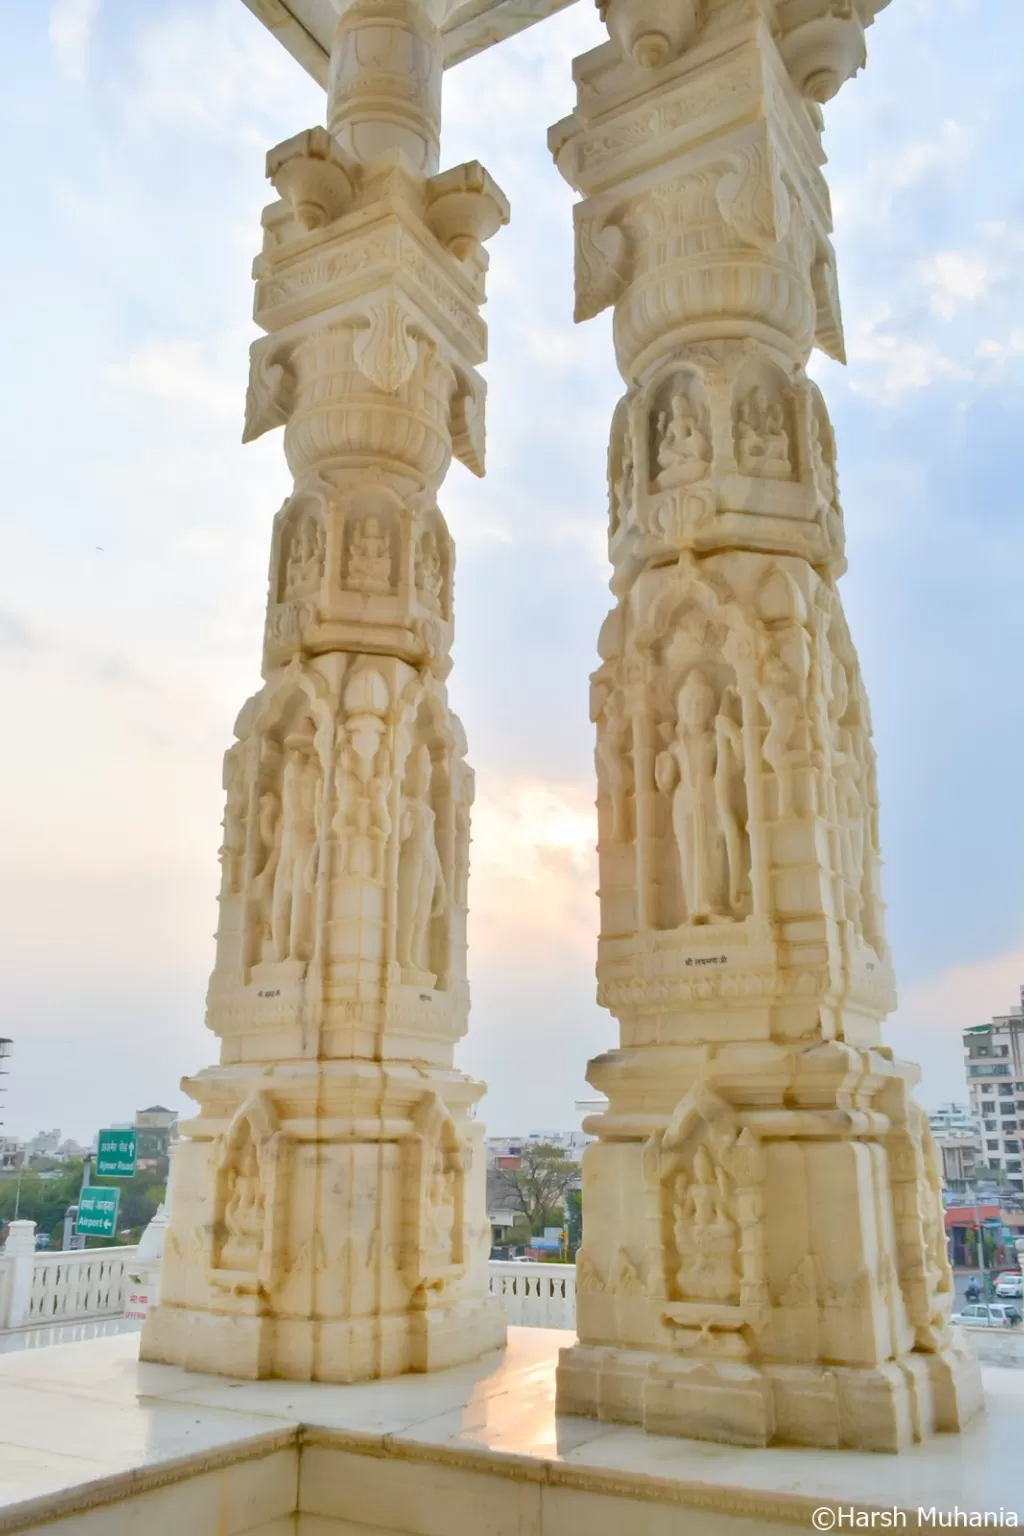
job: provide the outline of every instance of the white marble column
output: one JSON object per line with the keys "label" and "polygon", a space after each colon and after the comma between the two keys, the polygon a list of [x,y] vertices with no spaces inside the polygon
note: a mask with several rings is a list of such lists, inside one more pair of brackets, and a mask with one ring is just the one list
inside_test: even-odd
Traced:
{"label": "white marble column", "polygon": [[836,585],[846,566],[833,434],[823,396],[804,370],[812,345],[843,358],[820,108],[865,61],[865,30],[885,0],[605,0],[610,42],[574,61],[579,105],[549,136],[559,170],[584,199],[576,205],[577,320],[614,305],[614,343],[626,391],[614,414],[609,453],[609,547],[616,604],[603,626],[591,696],[597,743],[601,923],[598,998],[620,1022],[619,1045],[589,1064],[589,1080],[609,1098],[584,1161],[584,1247],[578,1260],[578,1344],[562,1354],[559,1408],[679,1434],[758,1445],[778,1441],[897,1450],[935,1430],[958,1430],[981,1404],[978,1368],[954,1341],[939,1175],[926,1119],[910,1095],[918,1074],[884,1047],[879,1025],[895,999],[880,891],[877,790],[868,703]]}
{"label": "white marble column", "polygon": [[330,65],[327,122],[272,149],[266,168],[278,198],[263,212],[264,246],[255,263],[257,324],[267,334],[252,347],[245,439],[281,425],[295,488],[273,522],[261,690],[243,706],[223,769],[226,800],[216,964],[210,981],[207,1023],[221,1041],[220,1063],[184,1083],[199,1107],[177,1155],[159,1302],[144,1327],[143,1357],[225,1374],[347,1380],[447,1366],[503,1342],[504,1316],[488,1293],[482,1128],[471,1116],[484,1086],[453,1069],[453,1047],[467,1028],[466,929],[469,817],[474,787],[463,732],[445,697],[452,637],[454,548],[436,498],[453,454],[482,475],[484,436],[484,243],[509,217],[504,195],[476,162],[438,174],[441,39],[430,2],[375,0],[339,7]]}

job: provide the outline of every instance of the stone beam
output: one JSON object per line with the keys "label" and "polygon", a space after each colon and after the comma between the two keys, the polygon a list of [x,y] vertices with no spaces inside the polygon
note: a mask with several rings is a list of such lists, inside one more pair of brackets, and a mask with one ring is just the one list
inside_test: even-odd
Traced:
{"label": "stone beam", "polygon": [[[448,6],[440,27],[443,67],[451,67],[543,20],[572,4],[576,0],[465,0]],[[322,87],[327,88],[333,31],[337,23],[338,7],[334,0],[242,0],[254,15],[277,36],[282,45]]]}
{"label": "stone beam", "polygon": [[980,1406],[978,1369],[950,1332],[952,1284],[944,1237],[941,1180],[926,1118],[911,1097],[918,1070],[892,1059],[879,1027],[896,1000],[881,897],[878,799],[868,700],[836,585],[846,563],[834,437],[825,400],[805,368],[813,344],[841,360],[843,347],[820,108],[865,62],[865,34],[885,0],[602,0],[611,41],[574,61],[578,106],[549,136],[559,170],[583,199],[575,205],[577,320],[613,307],[615,356],[626,386],[610,432],[608,546],[616,605],[603,625],[591,700],[597,735],[600,901],[598,997],[619,1022],[619,1045],[590,1063],[588,1080],[608,1097],[584,1160],[585,1243],[577,1263],[577,1345],[561,1356],[559,1408],[667,1432],[757,1445],[779,1440],[896,1451],[936,1430],[959,1430]]}

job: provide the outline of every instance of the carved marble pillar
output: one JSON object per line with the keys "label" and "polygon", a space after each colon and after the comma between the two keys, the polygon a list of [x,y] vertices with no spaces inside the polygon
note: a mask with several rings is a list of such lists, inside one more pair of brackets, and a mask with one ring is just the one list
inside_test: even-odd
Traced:
{"label": "carved marble pillar", "polygon": [[436,498],[453,454],[483,474],[485,328],[480,318],[487,258],[482,245],[509,218],[505,197],[476,162],[438,174],[441,39],[428,3],[376,0],[339,7],[328,94],[328,127],[307,130],[269,152],[266,169],[278,197],[263,213],[264,245],[255,265],[257,322],[266,335],[252,347],[245,439],[281,425],[294,489],[273,523],[261,690],[241,710],[223,771],[226,797],[217,953],[208,996],[208,1025],[221,1039],[221,1062],[184,1083],[199,1107],[178,1156],[159,1304],[145,1325],[143,1356],[225,1374],[344,1380],[449,1366],[504,1342],[504,1315],[488,1294],[482,1129],[471,1116],[484,1087],[453,1069],[453,1047],[467,1027],[466,885],[473,778],[444,686],[452,637],[454,548]]}
{"label": "carved marble pillar", "polygon": [[589,1064],[589,1080],[609,1098],[584,1161],[584,1248],[578,1264],[578,1343],[562,1355],[557,1392],[560,1410],[640,1423],[653,1430],[754,1444],[778,1441],[897,1450],[935,1430],[958,1430],[981,1403],[978,1369],[950,1333],[952,1289],[929,1126],[910,1095],[918,1074],[882,1045],[879,1022],[895,1003],[879,878],[878,810],[869,707],[835,583],[846,567],[832,432],[824,399],[804,369],[813,344],[843,359],[820,107],[864,61],[864,32],[885,0],[608,0],[603,12],[612,41],[574,61],[579,105],[549,136],[558,167],[575,190],[577,320],[614,305],[614,348],[627,389],[614,415],[609,455],[609,547],[616,604],[601,632],[591,703],[597,734],[601,925],[598,998],[620,1022],[620,1045]]}

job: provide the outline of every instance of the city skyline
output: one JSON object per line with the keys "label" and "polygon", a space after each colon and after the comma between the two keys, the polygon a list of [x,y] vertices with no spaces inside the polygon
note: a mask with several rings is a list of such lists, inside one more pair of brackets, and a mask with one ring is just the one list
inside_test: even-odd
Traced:
{"label": "city skyline", "polygon": [[[123,0],[62,0],[15,15],[0,115],[19,153],[8,171],[27,226],[1,257],[14,306],[4,383],[7,564],[0,586],[0,658],[11,723],[2,771],[7,876],[0,899],[10,954],[2,1032],[15,1040],[2,1116],[6,1134],[54,1124],[85,1141],[124,1104],[160,1102],[189,1113],[176,1079],[213,1059],[201,1018],[215,922],[222,760],[238,705],[255,684],[270,522],[287,489],[279,435],[239,446],[250,325],[249,265],[258,245],[265,148],[322,117],[321,94],[236,0],[211,6],[156,0],[141,14]],[[1024,375],[1024,173],[1012,154],[1013,5],[917,2],[885,11],[873,33],[873,65],[825,114],[850,368],[814,362],[836,425],[851,567],[842,585],[875,714],[886,894],[901,1002],[885,1041],[922,1067],[925,1106],[964,1096],[960,1031],[1010,1007],[1024,974],[1018,850],[1024,825],[1014,763],[1024,732],[1013,617],[1024,534],[1012,502]],[[549,161],[544,133],[571,101],[570,57],[603,35],[596,16],[579,6],[447,76],[443,163],[479,157],[511,198],[514,222],[491,245],[488,479],[453,469],[441,497],[458,546],[457,637],[451,687],[477,772],[470,933],[474,1009],[459,1064],[491,1083],[480,1116],[496,1136],[526,1124],[575,1124],[586,1059],[612,1043],[616,1026],[594,1003],[596,857],[587,683],[606,606],[604,449],[609,412],[620,391],[606,318],[572,328],[572,197]],[[495,103],[488,125],[475,111],[481,90]],[[75,122],[76,158],[63,151],[68,120]]]}

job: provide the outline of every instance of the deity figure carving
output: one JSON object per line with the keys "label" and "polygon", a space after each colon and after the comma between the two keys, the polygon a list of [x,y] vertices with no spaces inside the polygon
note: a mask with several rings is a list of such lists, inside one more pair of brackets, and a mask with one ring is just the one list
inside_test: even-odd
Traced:
{"label": "deity figure carving", "polygon": [[469,858],[471,823],[471,807],[474,796],[474,784],[471,774],[464,781],[455,805],[455,861],[453,882],[454,886],[453,901],[458,908],[465,908],[468,903]]}
{"label": "deity figure carving", "polygon": [[595,754],[599,791],[607,795],[611,813],[610,841],[619,842],[627,838],[627,796],[632,776],[630,764],[631,728],[620,693],[595,680],[592,686],[592,717],[598,726]]}
{"label": "deity figure carving", "polygon": [[834,507],[837,499],[837,487],[835,474],[825,450],[822,434],[822,424],[817,411],[812,408],[810,419],[810,439],[812,459],[816,481],[828,505]]}
{"label": "deity figure carving", "polygon": [[357,524],[353,533],[348,556],[347,584],[350,588],[372,594],[384,594],[391,590],[392,541],[390,535],[382,529],[378,517],[370,514]]}
{"label": "deity figure carving", "polygon": [[833,664],[832,691],[829,712],[832,735],[832,753],[842,872],[852,910],[849,915],[858,929],[862,928],[862,916],[866,845],[865,804],[866,777],[853,731],[842,723],[849,709],[849,686],[845,667],[837,658]]}
{"label": "deity figure carving", "polygon": [[456,1171],[449,1166],[443,1147],[438,1146],[432,1164],[424,1208],[424,1227],[425,1257],[437,1263],[450,1264],[453,1258],[453,1244],[456,1209]]}
{"label": "deity figure carving", "polygon": [[621,443],[616,467],[613,448],[613,472],[611,476],[611,513],[610,526],[612,535],[623,525],[628,525],[632,520],[635,474],[635,447],[632,426],[627,408],[622,415],[623,422]]}
{"label": "deity figure carving", "polygon": [[310,514],[301,518],[288,537],[282,599],[287,601],[318,583],[322,575],[324,559],[324,530],[319,521]]}
{"label": "deity figure carving", "polygon": [[225,896],[236,895],[241,888],[243,867],[246,848],[246,824],[248,808],[248,794],[243,761],[235,752],[229,752],[225,761],[224,784],[226,792],[226,805],[223,823],[224,835],[221,854],[223,880],[222,891]]}
{"label": "deity figure carving", "polygon": [[768,727],[763,746],[763,755],[773,770],[778,791],[777,813],[780,818],[790,815],[794,807],[794,766],[802,754],[791,749],[793,736],[803,712],[801,697],[795,679],[783,662],[776,657],[770,657],[766,663],[759,698],[768,721]]}
{"label": "deity figure carving", "polygon": [[429,748],[422,744],[412,755],[401,811],[398,886],[398,922],[397,947],[399,964],[405,969],[422,972],[428,971],[427,939],[430,920],[443,915],[447,900],[446,885],[436,844],[435,813],[430,804],[431,762]]}
{"label": "deity figure carving", "polygon": [[271,960],[309,960],[312,946],[313,902],[318,860],[318,839],[322,802],[322,781],[318,766],[304,739],[297,744],[287,742],[283,770],[279,821],[275,841],[277,856],[272,891],[271,924]]}
{"label": "deity figure carving", "polygon": [[736,416],[736,446],[738,463],[741,472],[748,475],[788,480],[792,473],[789,438],[786,429],[782,405],[777,401],[769,401],[763,389],[757,385],[738,405]]}
{"label": "deity figure carving", "polygon": [[436,536],[432,531],[426,530],[420,539],[417,550],[416,569],[416,586],[423,606],[434,612],[441,612],[441,598],[443,586],[443,570]]}
{"label": "deity figure carving", "polygon": [[220,1266],[227,1269],[251,1271],[257,1268],[263,1245],[266,1219],[265,1200],[258,1153],[250,1128],[246,1126],[244,1140],[232,1155],[231,1161],[225,1172],[227,1198],[224,1210],[223,1222],[226,1235],[221,1251]]}
{"label": "deity figure carving", "polygon": [[696,1151],[691,1175],[679,1174],[674,1183],[673,1230],[676,1253],[680,1262],[675,1277],[679,1291],[684,1298],[726,1303],[738,1300],[738,1228],[730,1213],[731,1199],[730,1180],[724,1168],[715,1165],[707,1148],[702,1145]]}
{"label": "deity figure carving", "polygon": [[352,876],[381,882],[385,877],[385,854],[392,827],[390,808],[391,775],[376,757],[365,764],[356,756],[356,763],[367,770],[365,774],[353,769],[353,754],[347,746],[342,753],[335,775],[336,809],[333,826],[342,841],[342,860],[345,871]]}
{"label": "deity figure carving", "polygon": [[735,808],[737,778],[743,780],[742,730],[730,714],[737,693],[731,685],[725,689],[716,712],[715,691],[704,673],[696,668],[689,673],[678,694],[675,739],[656,757],[655,777],[659,790],[672,796],[672,816],[685,909],[684,921],[695,924],[731,920],[739,910],[747,871],[743,833]]}
{"label": "deity figure carving", "polygon": [[710,461],[710,444],[700,422],[698,413],[686,392],[680,388],[672,397],[669,410],[659,413],[656,427],[657,461],[661,474],[658,478],[675,476],[676,472],[702,470]]}

